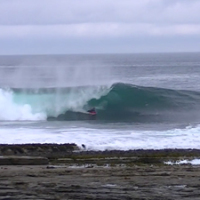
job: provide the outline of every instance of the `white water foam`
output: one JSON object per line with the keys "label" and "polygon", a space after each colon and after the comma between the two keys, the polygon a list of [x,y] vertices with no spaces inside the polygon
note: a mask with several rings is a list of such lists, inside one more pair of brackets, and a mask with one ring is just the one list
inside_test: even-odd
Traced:
{"label": "white water foam", "polygon": [[45,128],[20,128],[21,124],[14,127],[16,128],[11,128],[8,126],[0,129],[0,133],[1,143],[10,144],[33,143],[75,143],[80,146],[83,144],[85,145],[87,150],[113,150],[117,149],[119,150],[142,149],[155,149],[178,148],[195,148],[200,149],[200,126],[194,127],[188,127],[184,129],[176,129],[165,131],[135,131],[129,130],[105,129],[99,129],[83,127],[75,127],[51,128],[53,127]]}
{"label": "white water foam", "polygon": [[187,164],[196,165],[200,165],[200,159],[195,159],[191,160],[183,160],[174,162],[170,161],[165,162],[165,164],[170,165],[178,165]]}
{"label": "white water foam", "polygon": [[33,113],[31,106],[29,104],[17,105],[13,100],[13,93],[12,91],[0,89],[0,120],[9,120],[13,121],[18,120],[44,120],[46,117],[47,116],[43,113],[37,112],[39,113]]}

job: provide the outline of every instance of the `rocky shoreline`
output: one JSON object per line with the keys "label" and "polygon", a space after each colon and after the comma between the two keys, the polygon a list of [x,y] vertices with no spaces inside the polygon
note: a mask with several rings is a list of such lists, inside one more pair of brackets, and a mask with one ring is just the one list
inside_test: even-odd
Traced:
{"label": "rocky shoreline", "polygon": [[0,200],[37,199],[37,200],[50,199],[76,200],[81,199],[94,200],[127,200],[131,199],[144,200],[175,200],[196,200],[200,198],[200,165],[166,165],[165,162],[170,161],[174,162],[185,159],[189,159],[200,158],[200,150],[196,149],[174,149],[154,150],[106,151],[89,151],[74,144],[25,144],[23,145],[0,145]]}

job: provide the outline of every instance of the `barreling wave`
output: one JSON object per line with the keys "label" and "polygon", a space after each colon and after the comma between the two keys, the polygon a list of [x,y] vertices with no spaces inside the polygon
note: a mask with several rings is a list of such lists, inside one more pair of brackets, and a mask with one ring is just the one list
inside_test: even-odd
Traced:
{"label": "barreling wave", "polygon": [[200,92],[191,91],[185,90],[176,90],[160,88],[152,87],[145,87],[122,83],[117,83],[112,85],[109,92],[106,95],[102,96],[98,99],[93,98],[87,102],[90,107],[95,107],[99,108],[99,118],[106,119],[120,119],[118,120],[128,119],[136,121],[166,120],[166,118],[173,120],[178,120],[177,118],[181,117],[182,118],[187,117],[192,118],[189,115],[190,110],[192,115],[197,111],[199,111]]}
{"label": "barreling wave", "polygon": [[[151,118],[158,119],[170,113],[173,116],[178,113],[188,113],[188,110],[198,110],[200,97],[200,92],[181,90],[176,90],[152,87],[145,87],[122,83],[116,83],[110,86],[87,86],[77,87],[55,88],[25,89],[14,88],[10,89],[0,89],[0,120],[81,120],[87,119],[106,120],[121,120],[128,119],[137,121],[138,120],[146,120]],[[88,115],[86,111],[92,107],[95,107],[98,113],[96,117]]]}

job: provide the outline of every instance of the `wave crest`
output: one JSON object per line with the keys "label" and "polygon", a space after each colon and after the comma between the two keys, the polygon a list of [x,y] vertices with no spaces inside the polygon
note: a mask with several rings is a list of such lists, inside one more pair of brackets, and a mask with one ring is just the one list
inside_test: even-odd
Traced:
{"label": "wave crest", "polygon": [[96,119],[120,119],[118,120],[129,119],[133,120],[146,117],[147,118],[154,116],[163,116],[167,113],[187,112],[189,110],[198,110],[199,108],[200,92],[190,91],[185,91],[151,87],[145,87],[122,83],[116,83],[110,86],[87,86],[77,87],[55,88],[23,89],[18,88],[8,90],[0,89],[0,110],[1,108],[0,120],[40,120],[44,119],[67,120],[73,119],[77,120],[88,119],[88,115],[86,114],[87,108],[96,107],[98,114]]}

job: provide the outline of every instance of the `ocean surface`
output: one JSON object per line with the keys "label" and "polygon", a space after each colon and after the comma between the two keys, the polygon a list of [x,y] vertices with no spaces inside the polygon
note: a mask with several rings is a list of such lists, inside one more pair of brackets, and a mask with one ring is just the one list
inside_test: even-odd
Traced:
{"label": "ocean surface", "polygon": [[[200,148],[200,53],[164,53],[160,54],[124,54],[102,55],[55,55],[21,56],[0,56],[0,144],[47,143],[75,143],[80,146],[84,144],[88,150],[107,150],[152,149],[175,148]],[[88,115],[87,110],[93,107],[98,111],[96,116]]]}

